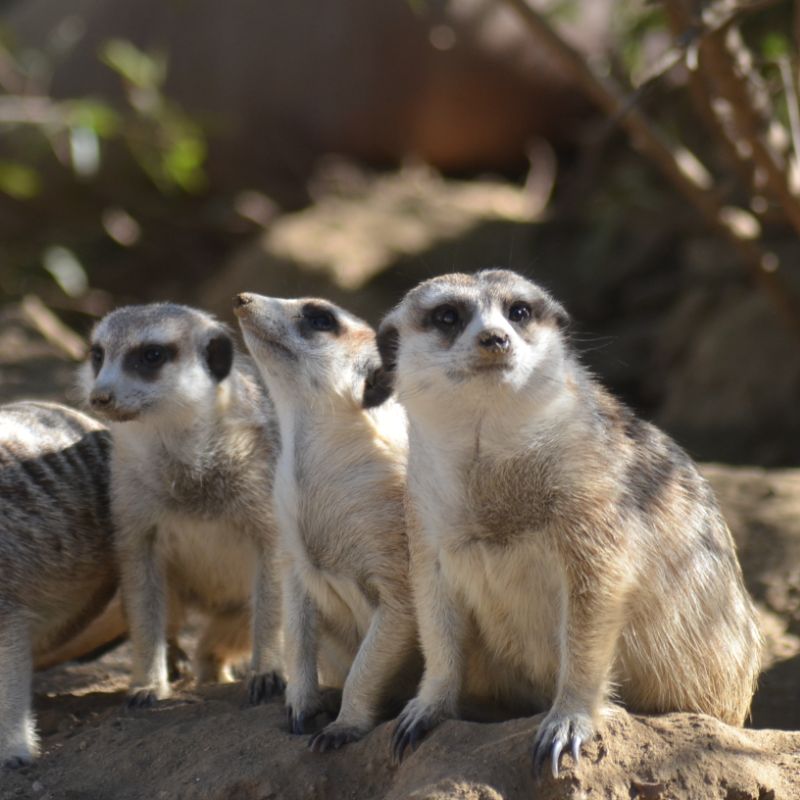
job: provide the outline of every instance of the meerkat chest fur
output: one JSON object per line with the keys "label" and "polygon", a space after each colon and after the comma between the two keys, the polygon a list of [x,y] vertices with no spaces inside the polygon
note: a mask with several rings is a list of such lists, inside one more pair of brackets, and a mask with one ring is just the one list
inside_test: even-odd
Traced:
{"label": "meerkat chest fur", "polygon": [[503,653],[514,663],[529,665],[538,685],[552,689],[558,670],[557,654],[566,584],[565,563],[556,541],[589,504],[603,502],[606,479],[590,480],[580,464],[592,447],[586,443],[592,417],[574,395],[566,390],[553,396],[543,408],[518,401],[446,415],[439,412],[431,418],[411,413],[408,494],[422,522],[421,535],[427,537],[437,552],[441,571],[471,609],[480,630],[494,652]]}
{"label": "meerkat chest fur", "polygon": [[[323,418],[302,408],[296,410],[290,423],[282,427],[283,448],[278,468],[276,501],[295,539],[294,547],[302,549],[302,557],[316,570],[340,573],[353,572],[362,560],[355,551],[361,542],[361,528],[386,531],[397,527],[396,518],[402,511],[402,465],[396,449],[382,441],[364,413],[359,411],[335,419]],[[365,510],[364,497],[379,496],[383,501]]]}

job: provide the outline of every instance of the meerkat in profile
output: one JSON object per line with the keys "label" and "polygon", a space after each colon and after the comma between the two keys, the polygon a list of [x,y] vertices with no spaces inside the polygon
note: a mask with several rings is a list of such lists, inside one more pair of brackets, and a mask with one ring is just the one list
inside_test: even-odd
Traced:
{"label": "meerkat in profile", "polygon": [[111,499],[122,594],[134,656],[130,704],[147,705],[169,695],[165,630],[169,598],[205,612],[210,617],[195,654],[195,674],[200,681],[229,680],[231,663],[252,651],[249,697],[255,703],[283,689],[280,650],[280,589],[274,557],[274,527],[271,510],[272,477],[278,445],[271,404],[248,359],[236,353],[229,331],[209,314],[173,303],[123,307],[102,318],[92,333],[90,354],[82,373],[83,390],[92,409],[108,421],[112,434]]}
{"label": "meerkat in profile", "polygon": [[370,411],[363,408],[381,388],[373,383],[380,364],[373,328],[327,301],[310,299],[283,300],[241,293],[234,305],[246,343],[274,400],[282,446],[275,479],[275,513],[280,532],[284,593],[284,629],[288,677],[286,693],[290,730],[303,734],[306,722],[322,709],[319,680],[343,688],[339,717],[310,740],[312,750],[326,751],[363,737],[385,713],[387,703],[412,697],[422,668],[408,577],[408,554],[403,511],[407,441],[405,413],[394,401]]}
{"label": "meerkat in profile", "polygon": [[111,437],[104,426],[80,412],[55,403],[23,402],[0,406],[0,764],[13,767],[29,763],[39,750],[31,707],[32,662],[66,642],[104,609],[117,586],[108,495],[108,454]]}
{"label": "meerkat in profile", "polygon": [[549,755],[556,776],[562,750],[571,749],[575,762],[611,694],[636,712],[704,712],[736,726],[742,724],[748,712],[760,664],[761,640],[755,609],[745,589],[733,542],[712,492],[689,457],[666,434],[639,419],[592,378],[567,343],[565,310],[537,285],[510,271],[490,270],[473,275],[453,274],[426,281],[411,291],[380,325],[378,341],[384,364],[383,384],[393,383],[409,419],[408,505],[411,570],[426,669],[418,694],[402,712],[392,740],[396,759],[442,719],[454,715],[461,688],[469,683],[470,647],[479,647],[492,667],[495,691],[512,690],[551,707],[535,734],[533,757],[537,771]]}

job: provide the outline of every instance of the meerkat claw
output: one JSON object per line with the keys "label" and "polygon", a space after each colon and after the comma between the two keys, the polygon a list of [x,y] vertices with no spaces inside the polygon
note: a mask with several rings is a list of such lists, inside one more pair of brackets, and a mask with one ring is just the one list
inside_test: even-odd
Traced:
{"label": "meerkat claw", "polygon": [[2,766],[7,769],[14,770],[29,766],[32,762],[32,757],[14,756],[3,761]]}
{"label": "meerkat claw", "polygon": [[138,689],[129,695],[126,703],[127,709],[150,708],[156,705],[159,698],[154,690],[148,689]]}
{"label": "meerkat claw", "polygon": [[564,744],[563,739],[559,739],[553,742],[551,757],[551,770],[553,777],[557,779],[559,776],[559,759],[563,750]]}
{"label": "meerkat claw", "polygon": [[306,714],[302,711],[295,712],[291,705],[287,710],[289,732],[295,735],[301,735],[305,733]]}
{"label": "meerkat claw", "polygon": [[591,733],[591,723],[579,715],[543,720],[536,734],[533,751],[533,770],[535,775],[540,775],[543,764],[549,753],[551,766],[551,772],[554,778],[559,778],[559,764],[562,754],[567,750],[571,753],[575,767],[579,763],[581,746]]}
{"label": "meerkat claw", "polygon": [[283,693],[286,687],[286,681],[276,670],[264,673],[256,674],[252,675],[249,682],[248,695],[250,704],[257,705]]}
{"label": "meerkat claw", "polygon": [[580,757],[580,748],[583,742],[582,736],[574,736],[573,738],[571,751],[575,767],[579,764]]}
{"label": "meerkat claw", "polygon": [[339,749],[344,745],[362,738],[362,733],[356,728],[348,726],[346,727],[338,727],[333,723],[310,738],[308,748],[314,752],[324,753],[329,750]]}
{"label": "meerkat claw", "polygon": [[402,762],[406,749],[415,751],[421,741],[428,732],[434,728],[438,721],[428,714],[403,713],[399,719],[392,738],[391,746],[393,763],[397,765]]}

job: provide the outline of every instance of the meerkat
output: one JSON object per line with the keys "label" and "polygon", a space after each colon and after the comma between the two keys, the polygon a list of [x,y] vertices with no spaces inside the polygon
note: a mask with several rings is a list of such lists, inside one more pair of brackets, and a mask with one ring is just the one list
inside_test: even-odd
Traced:
{"label": "meerkat", "polygon": [[309,740],[310,749],[321,752],[358,740],[375,726],[393,701],[402,703],[413,696],[422,668],[408,577],[408,552],[403,512],[407,437],[404,410],[393,401],[373,410],[364,408],[382,388],[374,381],[381,366],[372,327],[327,301],[314,299],[285,300],[240,293],[234,307],[246,343],[274,400],[282,447],[274,482],[275,512],[280,533],[284,596],[284,629],[288,678],[286,697],[290,731],[306,733],[306,723],[323,708],[319,680],[342,689],[342,704],[337,718]]}
{"label": "meerkat", "polygon": [[438,722],[455,714],[459,692],[470,683],[472,648],[479,648],[492,672],[482,676],[483,690],[513,693],[550,706],[534,737],[532,756],[537,772],[549,756],[556,777],[562,751],[571,750],[574,762],[613,695],[635,712],[702,712],[741,726],[748,712],[760,663],[761,637],[752,601],[745,590],[734,544],[711,490],[687,454],[659,429],[637,417],[590,376],[568,343],[566,311],[543,289],[509,270],[487,270],[474,275],[452,274],[426,281],[410,291],[379,327],[378,341],[385,368],[380,381],[385,395],[393,384],[409,420],[408,505],[412,580],[426,668],[418,693],[401,714],[392,739],[396,760]]}
{"label": "meerkat", "polygon": [[165,626],[169,605],[200,609],[209,617],[194,657],[194,672],[200,682],[229,680],[234,662],[252,651],[249,697],[257,703],[283,690],[280,644],[280,591],[274,559],[274,527],[271,508],[272,476],[279,443],[271,403],[249,360],[236,352],[229,330],[210,315],[185,306],[165,303],[117,308],[101,320],[92,332],[90,353],[81,373],[81,386],[89,406],[108,423],[112,434],[111,501],[122,596],[134,655],[129,704],[147,706],[169,695]]}
{"label": "meerkat", "polygon": [[39,751],[31,705],[32,663],[69,640],[106,607],[117,586],[108,495],[108,453],[111,439],[105,427],[81,412],[54,403],[21,402],[0,406],[0,620],[0,763],[14,768],[29,763]]}

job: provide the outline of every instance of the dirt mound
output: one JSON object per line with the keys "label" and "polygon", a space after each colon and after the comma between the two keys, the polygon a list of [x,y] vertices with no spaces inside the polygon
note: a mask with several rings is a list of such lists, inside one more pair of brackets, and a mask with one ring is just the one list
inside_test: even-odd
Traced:
{"label": "dirt mound", "polygon": [[729,800],[763,800],[800,796],[800,733],[734,729],[703,715],[675,714],[654,718],[634,717],[620,710],[605,722],[598,737],[585,747],[577,769],[566,756],[558,780],[545,772],[537,782],[530,772],[529,749],[539,717],[489,724],[452,721],[444,724],[397,768],[389,762],[390,722],[343,751],[321,755],[308,751],[305,737],[292,736],[285,731],[285,713],[279,700],[261,707],[245,707],[243,687],[235,684],[185,692],[149,711],[121,711],[122,695],[93,692],[82,697],[61,696],[44,700],[39,718],[45,735],[46,756],[35,766],[4,776],[0,799],[23,797],[54,800],[166,798],[266,800],[270,798],[481,798],[626,798],[725,798]]}

